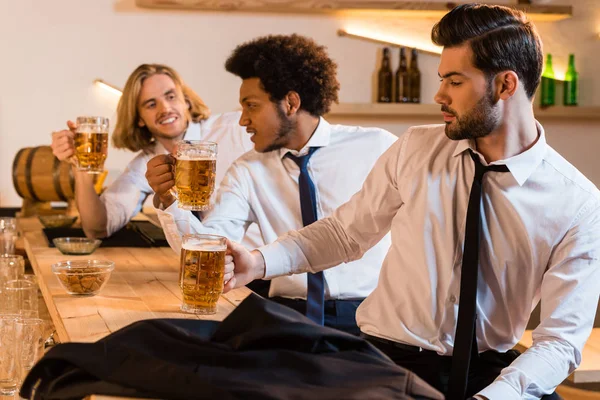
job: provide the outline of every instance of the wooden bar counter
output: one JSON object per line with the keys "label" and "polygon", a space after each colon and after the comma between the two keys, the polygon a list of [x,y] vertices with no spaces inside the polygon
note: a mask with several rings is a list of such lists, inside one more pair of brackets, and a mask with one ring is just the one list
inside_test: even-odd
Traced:
{"label": "wooden bar counter", "polygon": [[[25,250],[39,281],[39,285],[60,342],[93,342],[136,321],[157,318],[177,318],[223,320],[251,291],[245,288],[236,289],[220,297],[217,315],[201,316],[180,312],[181,294],[178,284],[179,258],[170,248],[98,248],[92,255],[84,256],[62,255],[57,248],[50,248],[39,221],[34,218],[24,218],[19,220]],[[115,268],[107,284],[98,295],[89,297],[80,297],[68,295],[51,270],[51,265],[61,260],[94,259],[115,261]]]}

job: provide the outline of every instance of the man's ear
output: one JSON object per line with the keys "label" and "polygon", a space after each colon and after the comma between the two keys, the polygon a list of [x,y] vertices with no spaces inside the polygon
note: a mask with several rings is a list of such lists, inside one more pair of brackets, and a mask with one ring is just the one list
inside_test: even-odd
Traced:
{"label": "man's ear", "polygon": [[140,118],[138,118],[137,125],[141,128],[146,126],[145,122]]}
{"label": "man's ear", "polygon": [[508,70],[497,74],[495,78],[495,98],[498,100],[506,100],[513,96],[518,88],[520,84],[517,74],[513,71]]}
{"label": "man's ear", "polygon": [[290,116],[296,114],[300,108],[301,104],[301,100],[299,94],[294,91],[290,91],[284,98],[284,109],[287,115]]}

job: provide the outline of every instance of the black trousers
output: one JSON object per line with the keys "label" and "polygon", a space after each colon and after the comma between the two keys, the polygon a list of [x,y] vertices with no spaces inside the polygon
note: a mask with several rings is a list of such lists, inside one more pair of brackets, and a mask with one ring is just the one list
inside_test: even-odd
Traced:
{"label": "black trousers", "polygon": [[[324,325],[336,329],[358,336],[360,332],[356,322],[356,310],[363,300],[326,300],[324,307]],[[306,312],[306,301],[298,299],[291,299],[280,297],[272,297],[271,300],[291,308],[303,314]]]}
{"label": "black trousers", "polygon": [[[435,352],[426,350],[419,352],[418,348],[410,349],[401,348],[389,342],[369,335],[360,334],[389,357],[397,364],[412,371],[428,383],[443,393],[447,393],[452,360],[452,356],[440,356]],[[471,397],[492,383],[500,374],[501,370],[510,364],[521,354],[515,350],[510,350],[504,354],[494,351],[488,351],[481,353],[471,363],[468,380],[467,397]],[[541,398],[545,400],[560,400],[561,398],[558,394],[554,393]]]}

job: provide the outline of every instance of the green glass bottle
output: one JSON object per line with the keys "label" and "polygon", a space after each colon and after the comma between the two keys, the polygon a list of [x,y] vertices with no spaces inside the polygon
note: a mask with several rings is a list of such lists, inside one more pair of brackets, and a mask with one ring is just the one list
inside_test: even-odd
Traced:
{"label": "green glass bottle", "polygon": [[552,55],[548,53],[544,70],[542,74],[541,83],[541,103],[542,107],[551,106],[555,104],[555,78],[552,63]]}
{"label": "green glass bottle", "polygon": [[575,63],[574,54],[569,54],[569,62],[567,70],[565,77],[564,88],[563,104],[566,106],[576,106],[578,103],[578,74],[575,68]]}

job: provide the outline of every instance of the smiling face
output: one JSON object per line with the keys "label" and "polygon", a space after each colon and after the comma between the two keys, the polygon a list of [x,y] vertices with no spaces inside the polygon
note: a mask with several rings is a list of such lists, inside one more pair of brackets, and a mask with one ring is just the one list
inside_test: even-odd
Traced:
{"label": "smiling face", "polygon": [[157,74],[147,77],[143,82],[140,93],[138,97],[137,107],[139,115],[138,125],[143,128],[145,125],[155,138],[173,139],[177,139],[181,137],[187,128],[189,120],[189,115],[188,106],[181,90],[170,77],[164,74]]}
{"label": "smiling face", "polygon": [[280,104],[273,103],[270,99],[269,94],[263,89],[259,78],[244,79],[240,88],[240,103],[242,106],[242,114],[239,123],[242,126],[246,127],[247,132],[251,134],[251,140],[255,145],[255,150],[259,152],[267,152],[276,150],[285,147],[289,142],[294,130],[294,124],[288,117]]}
{"label": "smiling face", "polygon": [[475,67],[472,62],[473,54],[469,44],[443,49],[438,72],[441,79],[440,87],[434,98],[437,103],[442,105],[441,109],[445,124],[445,133],[451,140],[473,139],[486,136],[500,126],[500,114],[494,96],[493,78],[488,80],[483,72]]}

